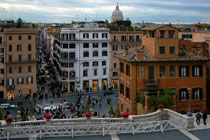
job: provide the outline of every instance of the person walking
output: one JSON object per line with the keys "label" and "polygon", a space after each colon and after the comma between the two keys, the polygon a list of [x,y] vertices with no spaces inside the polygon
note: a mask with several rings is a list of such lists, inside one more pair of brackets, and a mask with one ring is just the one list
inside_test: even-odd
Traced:
{"label": "person walking", "polygon": [[197,111],[196,118],[197,125],[200,125],[200,120],[202,116],[199,111],[198,113]]}
{"label": "person walking", "polygon": [[203,121],[204,125],[206,125],[207,113],[207,111],[204,111],[203,114]]}

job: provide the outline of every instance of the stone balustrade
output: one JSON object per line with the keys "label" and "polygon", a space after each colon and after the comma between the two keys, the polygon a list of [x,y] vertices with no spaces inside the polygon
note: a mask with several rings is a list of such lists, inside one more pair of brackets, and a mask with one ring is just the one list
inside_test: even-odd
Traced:
{"label": "stone balustrade", "polygon": [[[147,122],[165,120],[170,120],[170,122],[174,125],[178,127],[189,128],[193,128],[194,126],[194,117],[188,117],[185,115],[183,115],[168,109],[164,109],[163,111],[158,110],[155,112],[147,114],[139,115],[130,115],[128,119],[118,118],[96,118],[92,117],[91,119],[81,118],[60,119],[53,119],[49,121],[43,120],[26,121],[18,122],[14,122],[8,126],[12,127],[16,127],[33,126],[58,125],[77,125],[96,124],[103,124],[120,123],[139,122]],[[0,127],[4,127],[5,125],[0,126]],[[179,125],[183,125],[181,126],[177,126]]]}

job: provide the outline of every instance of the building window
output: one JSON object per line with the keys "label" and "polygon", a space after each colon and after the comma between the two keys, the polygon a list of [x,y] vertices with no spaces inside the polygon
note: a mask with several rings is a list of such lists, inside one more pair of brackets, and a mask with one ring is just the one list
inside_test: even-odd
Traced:
{"label": "building window", "polygon": [[126,98],[130,99],[130,90],[127,86],[126,89]]}
{"label": "building window", "polygon": [[12,40],[12,36],[10,36],[8,37],[10,41]]}
{"label": "building window", "polygon": [[197,99],[202,100],[202,88],[196,88],[192,89],[192,99]]}
{"label": "building window", "polygon": [[117,63],[114,63],[114,68],[117,68]]}
{"label": "building window", "polygon": [[31,51],[31,44],[28,44],[28,51]]}
{"label": "building window", "polygon": [[165,54],[165,47],[164,46],[160,46],[159,49],[159,53],[161,54]]}
{"label": "building window", "polygon": [[93,44],[93,48],[98,48],[98,43],[96,42],[94,43]]}
{"label": "building window", "polygon": [[69,55],[69,60],[75,60],[75,52],[70,52]]}
{"label": "building window", "polygon": [[102,66],[106,66],[106,61],[102,61]]}
{"label": "building window", "polygon": [[69,63],[69,68],[74,68],[74,63]]}
{"label": "building window", "polygon": [[17,51],[22,51],[22,45],[17,45]]}
{"label": "building window", "polygon": [[170,48],[170,54],[175,54],[175,48],[176,47],[172,46]]}
{"label": "building window", "polygon": [[102,33],[102,38],[108,38],[108,34],[106,33]]}
{"label": "building window", "polygon": [[94,70],[94,76],[97,76],[97,70]]}
{"label": "building window", "polygon": [[93,53],[93,57],[98,57],[98,51],[94,51]]}
{"label": "building window", "polygon": [[174,38],[175,31],[169,31],[168,34],[168,38]]}
{"label": "building window", "polygon": [[89,48],[89,43],[84,43],[83,46],[83,48]]}
{"label": "building window", "polygon": [[160,38],[164,38],[165,36],[165,31],[160,31]]}
{"label": "building window", "polygon": [[22,67],[20,65],[18,68],[18,72],[21,73],[22,73]]}
{"label": "building window", "polygon": [[9,52],[12,52],[12,45],[9,45]]}
{"label": "building window", "polygon": [[31,35],[28,35],[28,40],[31,40],[32,39]]}
{"label": "building window", "polygon": [[112,48],[114,52],[118,50],[118,46],[117,45],[113,45]]}
{"label": "building window", "polygon": [[89,52],[83,52],[83,57],[89,57]]}
{"label": "building window", "polygon": [[89,34],[87,33],[83,33],[83,38],[89,38]]}
{"label": "building window", "polygon": [[9,86],[15,85],[14,84],[14,79],[10,78],[7,80]]}
{"label": "building window", "polygon": [[144,80],[145,74],[144,66],[140,66],[139,69],[139,75],[142,80],[143,78]]}
{"label": "building window", "polygon": [[70,78],[75,78],[75,71],[70,71],[69,76],[70,74]]}
{"label": "building window", "polygon": [[106,75],[106,69],[103,69],[103,75]]}
{"label": "building window", "polygon": [[3,42],[2,36],[0,36],[0,44],[4,43]]}
{"label": "building window", "polygon": [[84,62],[83,65],[83,67],[89,67],[89,62]]}
{"label": "building window", "polygon": [[121,82],[120,84],[120,92],[123,96],[124,94],[124,86]]}
{"label": "building window", "polygon": [[98,61],[93,61],[93,66],[98,66]]}
{"label": "building window", "polygon": [[32,84],[33,82],[33,77],[27,77],[26,80],[27,85],[28,84]]}
{"label": "building window", "polygon": [[18,37],[18,40],[22,40],[22,36],[20,34]]}
{"label": "building window", "polygon": [[84,70],[83,72],[83,76],[86,77],[88,76],[88,70]]}
{"label": "building window", "polygon": [[202,77],[202,66],[193,66],[192,69],[192,76],[195,77]]}
{"label": "building window", "polygon": [[108,44],[106,43],[102,43],[102,48],[107,48],[108,46]]}
{"label": "building window", "polygon": [[93,38],[98,38],[98,33],[93,33]]}
{"label": "building window", "polygon": [[108,56],[108,52],[106,51],[102,51],[102,56]]}
{"label": "building window", "polygon": [[118,72],[113,72],[113,76],[118,76]]}
{"label": "building window", "polygon": [[126,64],[126,75],[129,76],[130,76],[130,66]]}
{"label": "building window", "polygon": [[12,67],[9,67],[9,74],[12,74]]}
{"label": "building window", "polygon": [[24,84],[24,78],[17,78],[17,84]]}
{"label": "building window", "polygon": [[182,77],[189,77],[189,66],[180,66],[179,69],[179,76]]}
{"label": "building window", "polygon": [[63,44],[63,49],[68,49],[68,44]]}
{"label": "building window", "polygon": [[75,49],[76,48],[75,44],[69,44],[69,48],[71,49]]}
{"label": "building window", "polygon": [[124,73],[124,63],[120,62],[120,72],[123,73]]}
{"label": "building window", "polygon": [[126,36],[121,36],[121,40],[122,42],[126,42]]}
{"label": "building window", "polygon": [[160,66],[159,73],[160,78],[161,77],[165,76],[165,66]]}
{"label": "building window", "polygon": [[31,72],[32,68],[31,70],[31,66],[28,66],[28,72]]}
{"label": "building window", "polygon": [[9,61],[11,64],[12,60],[12,55],[9,55]]}
{"label": "building window", "polygon": [[170,68],[170,77],[175,77],[176,75],[175,69],[175,65],[171,65]]}
{"label": "building window", "polygon": [[187,88],[183,88],[181,89],[180,90],[179,99],[181,100],[185,100],[189,99]]}
{"label": "building window", "polygon": [[29,54],[28,57],[28,61],[31,61],[31,54]]}
{"label": "building window", "polygon": [[18,55],[18,62],[22,62],[22,55]]}
{"label": "building window", "polygon": [[121,51],[122,50],[126,48],[126,45],[122,45],[121,47]]}
{"label": "building window", "polygon": [[0,70],[0,74],[4,74],[4,69],[2,67]]}

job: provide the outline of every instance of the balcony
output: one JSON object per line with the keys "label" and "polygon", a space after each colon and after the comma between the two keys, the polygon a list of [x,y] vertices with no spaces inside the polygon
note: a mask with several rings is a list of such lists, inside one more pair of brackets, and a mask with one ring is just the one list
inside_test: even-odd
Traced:
{"label": "balcony", "polygon": [[118,39],[113,39],[112,42],[118,42]]}
{"label": "balcony", "polygon": [[32,59],[30,60],[20,60],[22,61],[16,60],[11,62],[7,62],[7,64],[21,63],[31,63],[35,62],[33,63],[37,62],[37,59]]}
{"label": "balcony", "polygon": [[78,58],[62,58],[61,56],[60,61],[66,62],[73,61],[74,62],[78,60]]}
{"label": "balcony", "polygon": [[160,82],[160,79],[144,79],[143,81],[146,86],[158,86]]}
{"label": "balcony", "polygon": [[15,89],[15,85],[7,85],[7,89],[10,90],[14,90]]}

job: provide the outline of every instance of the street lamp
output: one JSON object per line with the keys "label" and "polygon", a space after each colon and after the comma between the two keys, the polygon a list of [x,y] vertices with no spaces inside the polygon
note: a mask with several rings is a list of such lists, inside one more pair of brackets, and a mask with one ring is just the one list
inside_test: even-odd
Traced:
{"label": "street lamp", "polygon": [[191,88],[187,88],[188,92],[189,99],[188,102],[188,107],[189,105],[188,111],[186,115],[189,117],[192,117],[191,109],[190,102],[191,92]]}

